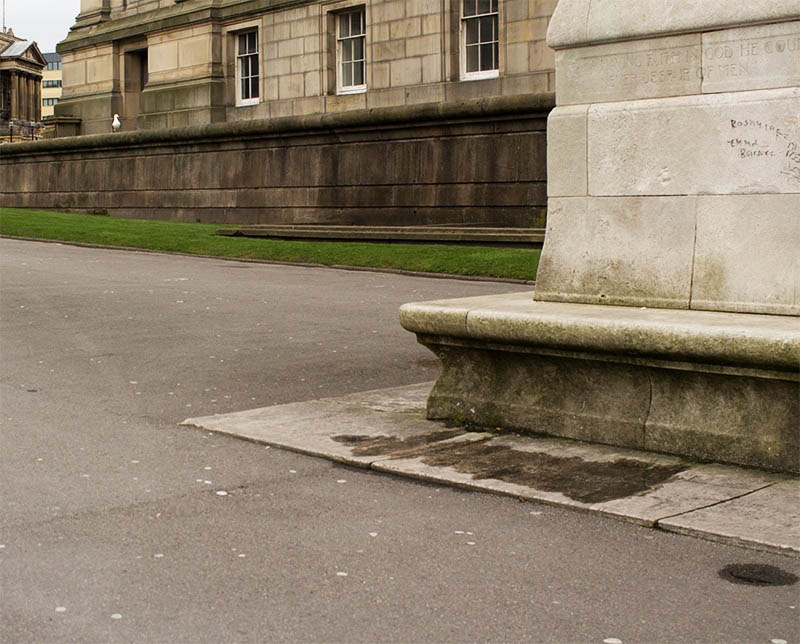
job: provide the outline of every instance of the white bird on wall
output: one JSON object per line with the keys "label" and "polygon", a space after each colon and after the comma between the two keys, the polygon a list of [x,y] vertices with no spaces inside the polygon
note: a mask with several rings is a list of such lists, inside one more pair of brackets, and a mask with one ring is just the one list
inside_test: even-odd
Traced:
{"label": "white bird on wall", "polygon": [[114,116],[112,124],[112,130],[115,132],[119,131],[121,127],[121,123],[119,119],[119,115],[118,114],[114,114]]}

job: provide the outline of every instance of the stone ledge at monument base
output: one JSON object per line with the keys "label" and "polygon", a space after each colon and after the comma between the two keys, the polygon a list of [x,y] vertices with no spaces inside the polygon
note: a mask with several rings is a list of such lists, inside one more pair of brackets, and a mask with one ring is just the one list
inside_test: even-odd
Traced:
{"label": "stone ledge at monument base", "polygon": [[800,328],[796,317],[752,315],[719,312],[658,309],[534,301],[530,292],[514,294],[408,304],[401,308],[401,323],[442,360],[443,372],[429,396],[427,412],[430,419],[448,419],[485,427],[497,427],[793,473],[800,473]]}
{"label": "stone ledge at monument base", "polygon": [[115,216],[238,224],[280,224],[303,223],[377,225],[476,224],[532,228],[544,226],[546,201],[546,118],[554,102],[552,93],[472,100],[456,104],[429,104],[189,127],[64,138],[3,146],[0,158],[0,204],[9,207],[103,211]]}

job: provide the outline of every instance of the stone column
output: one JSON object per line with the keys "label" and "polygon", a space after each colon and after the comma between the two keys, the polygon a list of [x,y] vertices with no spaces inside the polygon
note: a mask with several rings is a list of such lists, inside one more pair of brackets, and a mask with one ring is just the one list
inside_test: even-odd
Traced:
{"label": "stone column", "polygon": [[10,75],[10,83],[9,90],[10,88],[9,99],[10,119],[13,120],[19,118],[19,108],[18,104],[19,90],[19,77],[18,73],[12,71]]}
{"label": "stone column", "polygon": [[18,118],[24,120],[25,116],[25,79],[24,75],[20,73],[17,78],[17,110]]}
{"label": "stone column", "polygon": [[25,74],[20,74],[18,85],[18,112],[20,120],[27,120],[27,78]]}
{"label": "stone column", "polygon": [[18,77],[18,115],[21,120],[25,120],[27,111],[26,102],[26,94],[27,84],[25,74],[20,74]]}
{"label": "stone column", "polygon": [[42,83],[41,79],[36,79],[34,87],[34,116],[33,121],[40,122],[42,118],[41,114],[42,110]]}
{"label": "stone column", "polygon": [[27,94],[26,99],[27,111],[26,120],[31,121],[35,121],[35,81],[34,77],[29,75],[26,80],[26,92]]}
{"label": "stone column", "polygon": [[25,121],[29,121],[30,102],[29,81],[29,77],[26,73],[21,76],[20,101],[20,117]]}

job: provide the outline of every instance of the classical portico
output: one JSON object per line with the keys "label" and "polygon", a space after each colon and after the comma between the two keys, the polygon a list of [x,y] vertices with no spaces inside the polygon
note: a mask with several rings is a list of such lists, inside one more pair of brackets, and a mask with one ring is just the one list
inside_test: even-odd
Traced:
{"label": "classical portico", "polygon": [[14,121],[37,122],[41,120],[41,87],[42,71],[46,62],[36,43],[18,38],[10,31],[0,33],[0,121]]}

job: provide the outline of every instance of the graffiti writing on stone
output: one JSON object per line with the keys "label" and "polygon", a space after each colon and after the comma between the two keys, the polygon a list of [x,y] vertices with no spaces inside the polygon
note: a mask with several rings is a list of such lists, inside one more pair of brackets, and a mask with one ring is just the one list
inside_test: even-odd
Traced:
{"label": "graffiti writing on stone", "polygon": [[795,141],[789,141],[785,155],[786,159],[782,173],[800,183],[800,147]]}
{"label": "graffiti writing on stone", "polygon": [[729,119],[730,130],[731,136],[725,140],[726,147],[732,150],[736,157],[743,160],[759,159],[780,160],[780,173],[800,183],[800,145],[788,130],[769,122],[756,119]]}

